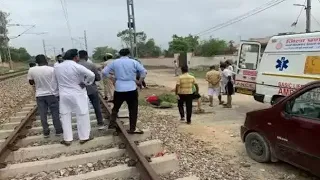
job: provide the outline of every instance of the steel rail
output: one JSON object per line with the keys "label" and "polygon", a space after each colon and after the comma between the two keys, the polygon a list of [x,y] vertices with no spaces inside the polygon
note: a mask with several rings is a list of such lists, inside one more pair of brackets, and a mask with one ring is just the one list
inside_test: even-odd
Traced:
{"label": "steel rail", "polygon": [[28,131],[32,126],[32,121],[35,120],[35,116],[37,111],[37,106],[35,105],[32,109],[27,115],[26,117],[22,119],[20,124],[14,128],[14,131],[6,138],[5,142],[1,144],[0,149],[0,168],[5,168],[7,165],[8,164],[4,162],[11,151],[15,151],[19,149],[20,148],[16,146],[16,144],[18,140],[23,138],[27,136]]}
{"label": "steel rail", "polygon": [[27,74],[28,70],[24,70],[22,71],[11,73],[7,73],[3,75],[0,75],[0,81],[1,81],[12,78],[23,75]]}
{"label": "steel rail", "polygon": [[[142,180],[160,180],[159,176],[156,173],[149,163],[145,156],[141,153],[137,146],[135,142],[134,142],[129,139],[129,135],[124,127],[122,122],[117,120],[116,121],[117,131],[120,138],[125,145],[126,148],[129,154],[130,158],[132,158],[130,165],[134,165],[139,170],[140,176]],[[105,101],[101,93],[99,93],[100,100],[103,108],[106,114],[110,117],[112,112],[110,107],[109,106]]]}
{"label": "steel rail", "polygon": [[19,72],[26,71],[29,69],[27,68],[22,68],[19,70],[11,72],[8,72],[0,73],[0,76],[12,74]]}

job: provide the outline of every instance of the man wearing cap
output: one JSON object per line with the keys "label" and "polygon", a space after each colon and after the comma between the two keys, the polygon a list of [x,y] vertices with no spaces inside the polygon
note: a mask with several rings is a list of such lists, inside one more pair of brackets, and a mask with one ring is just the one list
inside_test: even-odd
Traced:
{"label": "man wearing cap", "polygon": [[76,114],[78,136],[80,140],[80,144],[83,144],[93,139],[90,135],[91,127],[90,121],[87,91],[85,87],[92,84],[95,79],[95,74],[91,71],[85,67],[79,64],[78,49],[70,49],[65,53],[64,58],[64,62],[57,65],[54,69],[56,79],[58,83],[59,93],[60,103],[59,101],[60,109],[60,113],[64,139],[61,143],[67,146],[71,145],[73,140],[72,123],[72,112]]}

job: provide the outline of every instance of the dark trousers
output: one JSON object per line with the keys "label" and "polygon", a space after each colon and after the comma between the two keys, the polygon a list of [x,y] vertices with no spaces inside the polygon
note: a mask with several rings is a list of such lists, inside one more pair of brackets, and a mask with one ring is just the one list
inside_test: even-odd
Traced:
{"label": "dark trousers", "polygon": [[98,92],[94,92],[96,93],[93,93],[89,95],[88,96],[92,105],[94,109],[98,125],[102,126],[103,124],[104,126],[103,119],[101,109],[101,108]]}
{"label": "dark trousers", "polygon": [[115,91],[114,94],[114,98],[113,103],[114,101],[114,106],[112,110],[111,121],[110,123],[114,123],[117,117],[119,110],[125,100],[126,104],[127,103],[129,111],[129,117],[130,127],[130,131],[135,131],[136,129],[137,118],[138,110],[138,91],[136,90],[132,91],[124,92],[119,92]]}
{"label": "dark trousers", "polygon": [[57,135],[63,132],[60,119],[59,112],[59,103],[58,98],[53,95],[49,95],[51,96],[46,96],[38,97],[36,98],[39,112],[44,135],[49,135],[50,133],[49,125],[48,124],[47,119],[48,113],[48,109],[49,107],[52,116],[53,124]]}
{"label": "dark trousers", "polygon": [[185,116],[184,108],[184,104],[186,104],[186,106],[187,122],[191,122],[192,110],[193,94],[181,94],[179,95],[178,106],[181,119],[182,118],[186,117]]}

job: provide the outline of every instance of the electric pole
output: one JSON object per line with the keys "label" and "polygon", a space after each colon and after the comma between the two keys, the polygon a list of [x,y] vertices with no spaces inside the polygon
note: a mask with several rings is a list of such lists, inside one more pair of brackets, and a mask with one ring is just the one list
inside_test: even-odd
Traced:
{"label": "electric pole", "polygon": [[46,51],[46,49],[45,40],[42,40],[43,43],[44,55],[47,56]]}
{"label": "electric pole", "polygon": [[131,52],[133,56],[137,57],[138,55],[137,46],[136,29],[134,13],[134,7],[133,0],[127,0],[127,4],[128,18],[128,24],[130,40]]}
{"label": "electric pole", "polygon": [[310,33],[311,31],[311,0],[307,0],[306,13],[306,33]]}
{"label": "electric pole", "polygon": [[9,42],[10,40],[8,36],[7,38],[7,30],[5,27],[4,33],[4,37],[6,41],[4,42],[6,42],[6,46],[8,55],[9,64],[9,68],[10,68],[9,72],[13,71],[13,65],[11,55]]}
{"label": "electric pole", "polygon": [[86,31],[85,29],[84,34],[85,46],[87,53],[88,51],[87,38]]}

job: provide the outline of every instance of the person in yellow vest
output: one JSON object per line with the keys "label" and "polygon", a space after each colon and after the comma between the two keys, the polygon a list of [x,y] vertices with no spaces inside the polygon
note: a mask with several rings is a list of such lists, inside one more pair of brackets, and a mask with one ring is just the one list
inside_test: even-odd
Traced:
{"label": "person in yellow vest", "polygon": [[196,78],[188,73],[188,66],[181,67],[181,69],[182,73],[177,80],[175,92],[178,97],[178,106],[181,119],[181,121],[185,121],[185,117],[184,104],[186,104],[186,116],[187,124],[191,124],[192,108],[192,104],[194,97],[193,87],[194,85],[196,89],[195,93],[199,95],[199,89],[198,85],[196,81]]}

